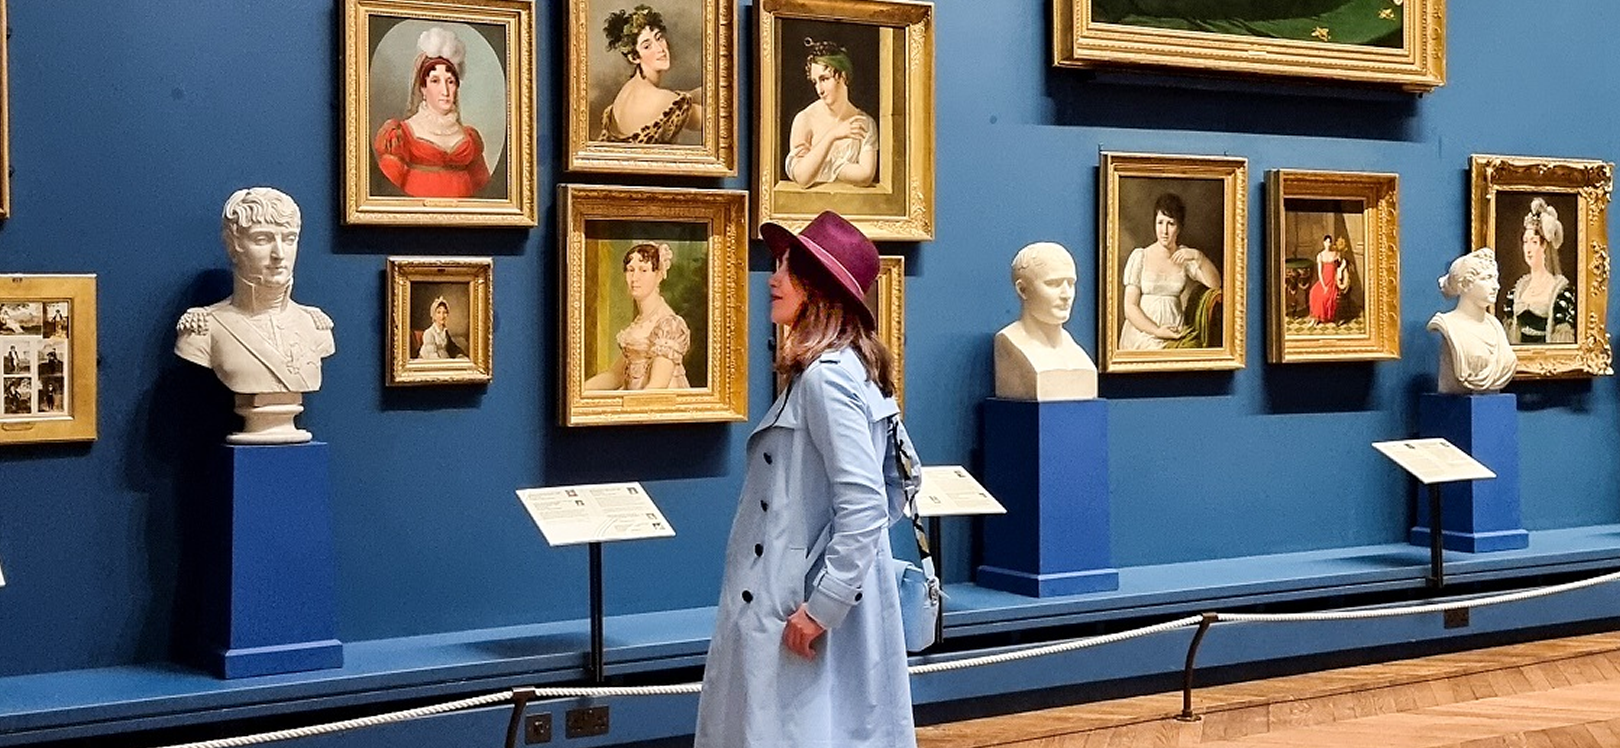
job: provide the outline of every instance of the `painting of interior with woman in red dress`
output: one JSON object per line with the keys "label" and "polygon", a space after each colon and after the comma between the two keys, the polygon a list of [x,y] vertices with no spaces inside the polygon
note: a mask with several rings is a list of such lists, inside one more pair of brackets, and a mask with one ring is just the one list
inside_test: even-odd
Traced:
{"label": "painting of interior with woman in red dress", "polygon": [[[393,109],[376,101],[390,91],[402,91],[406,103],[399,116],[385,119],[376,129],[372,144],[378,174],[373,174],[374,193],[423,198],[447,198],[502,197],[506,187],[505,166],[499,157],[505,140],[505,85],[499,56],[487,36],[464,24],[429,25],[421,21],[406,21],[389,30],[379,41],[374,55],[372,96],[374,113]],[[392,83],[375,79],[391,75],[400,79]]]}
{"label": "painting of interior with woman in red dress", "polygon": [[1284,270],[1285,326],[1287,334],[1312,335],[1364,334],[1366,327],[1364,296],[1355,248],[1366,240],[1360,202],[1316,199],[1290,199],[1285,202]]}

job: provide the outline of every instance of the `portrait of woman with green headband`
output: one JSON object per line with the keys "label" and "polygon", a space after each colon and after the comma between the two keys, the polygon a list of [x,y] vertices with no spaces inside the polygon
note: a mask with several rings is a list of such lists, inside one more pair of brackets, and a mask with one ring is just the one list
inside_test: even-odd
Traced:
{"label": "portrait of woman with green headband", "polygon": [[788,151],[784,164],[787,176],[800,187],[808,188],[827,183],[839,183],[860,187],[872,186],[877,176],[878,136],[876,121],[850,101],[849,88],[855,73],[849,52],[837,43],[806,38],[804,43],[808,50],[804,71],[818,98],[793,116]]}

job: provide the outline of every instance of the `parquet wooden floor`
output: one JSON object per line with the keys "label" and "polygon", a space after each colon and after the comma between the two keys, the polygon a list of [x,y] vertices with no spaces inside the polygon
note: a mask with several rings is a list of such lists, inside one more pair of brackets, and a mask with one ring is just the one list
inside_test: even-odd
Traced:
{"label": "parquet wooden floor", "polygon": [[1206,748],[1278,748],[1285,745],[1315,748],[1620,748],[1620,633],[1605,633],[1349,668],[1195,690],[1194,708],[1203,718],[1195,723],[1174,720],[1181,707],[1180,693],[1160,694],[923,727],[918,730],[919,748],[1145,748],[1191,746]]}

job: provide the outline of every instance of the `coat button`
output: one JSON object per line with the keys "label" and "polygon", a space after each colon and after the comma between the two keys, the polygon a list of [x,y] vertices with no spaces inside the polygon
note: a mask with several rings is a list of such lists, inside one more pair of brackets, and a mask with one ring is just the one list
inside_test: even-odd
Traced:
{"label": "coat button", "polygon": [[761,499],[760,504],[762,511],[768,511],[768,502]]}
{"label": "coat button", "polygon": [[753,596],[751,592],[747,590],[743,590],[741,594],[742,600],[746,603],[751,603]]}
{"label": "coat button", "polygon": [[857,592],[854,597],[855,602],[859,602],[862,598],[862,593],[858,592]]}
{"label": "coat button", "polygon": [[762,556],[763,550],[763,544],[756,544],[754,547],[754,552],[757,558],[758,557]]}
{"label": "coat button", "polygon": [[769,465],[773,463],[773,458],[771,454],[767,452],[763,454],[763,458],[766,464]]}

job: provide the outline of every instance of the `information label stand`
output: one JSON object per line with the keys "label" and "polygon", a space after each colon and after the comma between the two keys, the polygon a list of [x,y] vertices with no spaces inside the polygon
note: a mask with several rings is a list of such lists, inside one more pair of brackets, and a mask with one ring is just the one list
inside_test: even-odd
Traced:
{"label": "information label stand", "polygon": [[917,497],[917,509],[919,516],[929,519],[928,531],[937,573],[944,575],[944,551],[941,517],[998,514],[1005,514],[1007,510],[962,466],[923,466],[922,481]]}
{"label": "information label stand", "polygon": [[594,683],[601,684],[605,679],[604,613],[602,543],[675,536],[673,529],[641,485],[634,482],[517,490],[518,498],[551,547],[586,544],[589,550],[590,636],[589,670]]}
{"label": "information label stand", "polygon": [[1444,586],[1441,485],[1449,483],[1497,478],[1496,474],[1445,439],[1427,438],[1372,443],[1373,447],[1411,474],[1427,487],[1430,549],[1430,586],[1437,589]]}

